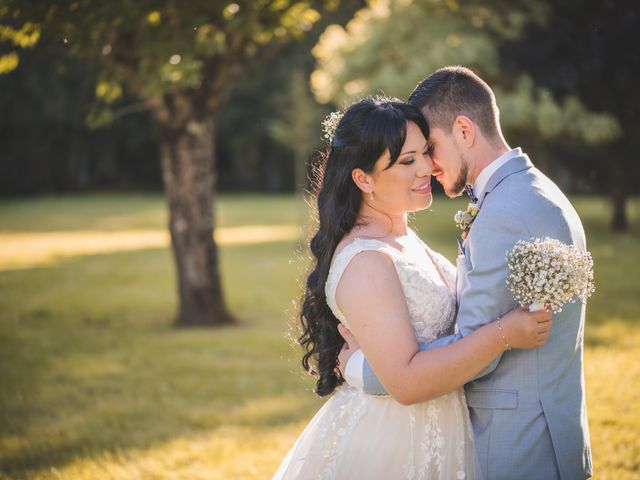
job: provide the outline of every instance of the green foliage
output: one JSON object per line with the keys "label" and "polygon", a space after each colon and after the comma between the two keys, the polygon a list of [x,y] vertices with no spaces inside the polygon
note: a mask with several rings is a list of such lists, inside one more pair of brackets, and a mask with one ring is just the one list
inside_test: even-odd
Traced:
{"label": "green foliage", "polygon": [[[21,47],[32,46],[42,37],[42,42],[77,59],[87,60],[97,69],[96,100],[84,116],[89,129],[94,129],[108,125],[122,114],[131,111],[130,105],[121,105],[125,92],[138,97],[158,114],[156,120],[167,123],[175,115],[167,113],[166,94],[178,94],[181,99],[187,99],[199,115],[217,115],[223,100],[227,98],[251,61],[260,55],[275,51],[293,40],[297,40],[321,19],[322,14],[335,10],[340,4],[334,0],[300,1],[275,0],[201,1],[177,2],[170,0],[141,5],[125,1],[103,2],[84,0],[46,2],[7,0],[0,10],[0,74],[15,70],[19,61],[17,50],[2,55],[3,40]],[[177,126],[185,123],[177,119]]]}
{"label": "green foliage", "polygon": [[[104,109],[94,102],[97,80],[95,68],[87,62],[59,57],[42,43],[33,48],[22,52],[20,68],[8,75],[0,75],[0,177],[0,191],[2,195],[29,195],[64,191],[68,192],[99,188],[160,188],[161,180],[158,158],[157,136],[152,117],[148,111],[120,117],[111,124],[110,119],[132,109],[125,110],[123,104],[147,107],[128,94],[114,104],[112,109]],[[92,129],[99,126],[108,128]],[[101,115],[109,116],[102,120]]]}
{"label": "green foliage", "polygon": [[[232,2],[226,1],[157,2],[146,7],[128,2],[97,2],[89,0],[41,2],[9,2],[2,22],[11,22],[0,30],[0,39],[9,38],[15,42],[29,40],[31,45],[38,40],[37,34],[41,29],[44,40],[62,46],[72,55],[89,59],[100,65],[111,94],[102,94],[100,84],[97,93],[98,98],[106,98],[108,103],[117,83],[123,84],[145,97],[158,94],[173,88],[199,88],[214,80],[225,63],[230,67],[253,57],[261,51],[261,46],[298,37],[311,28],[321,15],[317,8],[323,11],[335,7],[334,2],[245,1]],[[21,26],[17,30],[10,24]]]}
{"label": "green foliage", "polygon": [[336,25],[327,28],[313,51],[320,66],[312,75],[312,86],[317,99],[322,102],[344,103],[362,95],[377,92],[404,98],[426,74],[445,64],[459,63],[491,69],[496,63],[495,52],[489,38],[480,31],[465,30],[464,20],[455,16],[444,6],[432,5],[433,2],[395,2],[379,0],[359,12],[344,28]]}
{"label": "green foliage", "polygon": [[510,90],[497,86],[495,90],[501,114],[501,121],[506,129],[515,129],[536,134],[544,141],[556,141],[560,140],[577,142],[592,146],[607,144],[620,138],[623,133],[619,122],[615,116],[610,113],[589,111],[582,101],[575,95],[569,95],[561,99],[554,99],[549,90],[535,85],[532,79],[528,75],[522,74],[515,80]]}
{"label": "green foliage", "polygon": [[570,139],[592,145],[607,143],[620,137],[621,129],[618,118],[606,112],[594,112],[588,109],[580,98],[574,95],[563,100],[556,100],[545,90],[537,86],[524,74],[514,77],[505,76],[500,62],[500,42],[517,37],[529,22],[544,22],[549,12],[545,5],[535,2],[526,7],[515,1],[510,5],[503,2],[471,2],[463,7],[455,2],[428,1],[422,2],[407,0],[396,2],[389,0],[377,0],[361,11],[344,27],[332,26],[326,30],[313,51],[320,64],[312,76],[313,91],[319,101],[344,104],[364,95],[379,92],[404,99],[425,76],[443,66],[453,64],[465,65],[477,71],[495,87],[504,129],[518,129],[537,134],[543,139]]}
{"label": "green foliage", "polygon": [[[18,66],[19,62],[18,49],[23,49],[33,47],[38,41],[40,37],[40,28],[32,23],[27,21],[22,24],[19,28],[15,28],[10,25],[6,25],[0,24],[0,47],[3,42],[7,42],[15,49],[5,53],[0,52],[0,75],[11,72]],[[8,5],[0,5],[0,22],[3,17],[9,16],[10,12]]]}
{"label": "green foliage", "polygon": [[[78,256],[36,268],[0,270],[0,478],[78,480],[147,478],[151,479],[268,478],[321,403],[311,392],[313,381],[300,372],[299,353],[286,336],[306,266],[295,241],[222,246],[221,261],[230,304],[241,320],[240,325],[212,331],[205,329],[177,330],[170,328],[176,300],[172,257],[167,247]],[[631,232],[615,236],[607,230],[608,206],[602,198],[575,198],[575,205],[583,220],[594,259],[597,290],[588,305],[585,338],[585,370],[588,408],[596,479],[638,479],[640,451],[640,423],[635,402],[640,382],[639,277],[620,274],[640,261],[637,239],[640,234],[640,199],[630,202]],[[110,233],[126,230],[155,230],[165,228],[167,214],[162,196],[105,195],[0,201],[0,237],[11,232],[28,232],[36,236],[55,231],[99,230]],[[298,225],[303,204],[292,196],[222,196],[218,205],[218,217],[223,227],[257,224]],[[429,211],[414,215],[412,223],[424,240],[451,259],[455,258],[453,213],[466,202],[437,197]]]}

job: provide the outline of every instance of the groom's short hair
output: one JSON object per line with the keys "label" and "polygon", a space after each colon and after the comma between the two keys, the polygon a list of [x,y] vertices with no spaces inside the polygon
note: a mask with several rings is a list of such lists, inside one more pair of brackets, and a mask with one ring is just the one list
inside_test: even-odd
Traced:
{"label": "groom's short hair", "polygon": [[438,70],[423,80],[414,90],[409,97],[408,103],[417,106],[427,118],[429,125],[450,132],[457,116],[464,115],[470,118],[480,129],[487,138],[492,139],[500,137],[499,112],[493,92],[486,82],[468,68],[460,66],[448,66]]}

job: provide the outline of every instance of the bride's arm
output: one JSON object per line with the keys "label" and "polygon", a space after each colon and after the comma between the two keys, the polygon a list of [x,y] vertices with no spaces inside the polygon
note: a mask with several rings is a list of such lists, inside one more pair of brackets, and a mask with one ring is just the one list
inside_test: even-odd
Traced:
{"label": "bride's arm", "polygon": [[438,397],[465,384],[506,349],[505,338],[513,348],[534,348],[547,336],[551,321],[540,322],[550,317],[545,311],[538,315],[521,313],[523,318],[507,318],[511,313],[501,321],[502,332],[497,321],[481,327],[453,344],[426,351],[420,351],[409,316],[404,294],[395,269],[390,259],[384,253],[369,251],[356,255],[344,272],[336,291],[336,302],[348,320],[351,330],[368,361],[389,394],[402,404],[410,404]]}

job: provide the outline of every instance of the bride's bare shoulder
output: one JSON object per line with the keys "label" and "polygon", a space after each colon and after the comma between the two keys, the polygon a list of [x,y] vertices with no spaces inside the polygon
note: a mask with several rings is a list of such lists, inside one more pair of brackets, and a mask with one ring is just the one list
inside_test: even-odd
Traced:
{"label": "bride's bare shoulder", "polygon": [[396,294],[401,294],[400,283],[392,260],[388,253],[380,250],[357,250],[357,253],[348,259],[336,288],[336,303],[343,312],[350,311],[348,306],[353,302],[360,303],[363,298],[370,298],[374,296],[386,296]]}

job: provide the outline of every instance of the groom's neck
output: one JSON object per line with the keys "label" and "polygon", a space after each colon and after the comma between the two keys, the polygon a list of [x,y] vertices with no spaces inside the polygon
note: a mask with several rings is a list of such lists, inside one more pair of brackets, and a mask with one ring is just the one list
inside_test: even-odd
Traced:
{"label": "groom's neck", "polygon": [[486,139],[482,138],[474,146],[474,150],[472,153],[474,158],[473,167],[470,171],[468,177],[468,182],[471,184],[475,183],[478,176],[487,166],[511,149],[502,137],[494,142],[488,142]]}

